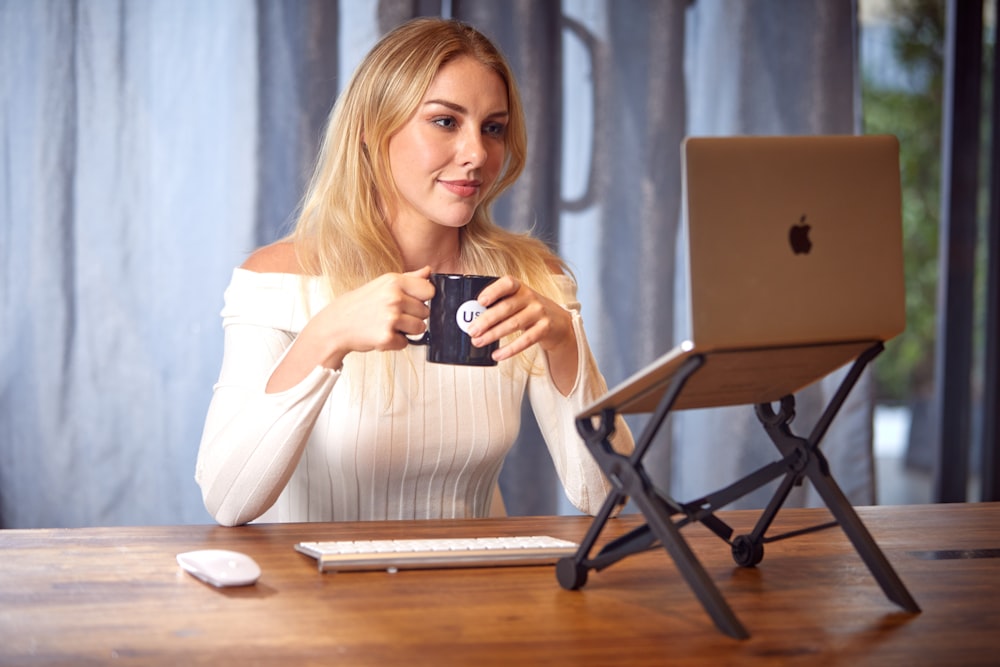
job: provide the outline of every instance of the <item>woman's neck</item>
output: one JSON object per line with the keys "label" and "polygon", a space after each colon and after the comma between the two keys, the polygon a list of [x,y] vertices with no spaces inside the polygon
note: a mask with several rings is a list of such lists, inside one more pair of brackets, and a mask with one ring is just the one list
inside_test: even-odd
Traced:
{"label": "woman's neck", "polygon": [[439,228],[440,232],[429,234],[394,235],[403,258],[404,267],[406,271],[416,270],[429,265],[434,273],[461,273],[463,269],[460,256],[460,230],[451,228]]}

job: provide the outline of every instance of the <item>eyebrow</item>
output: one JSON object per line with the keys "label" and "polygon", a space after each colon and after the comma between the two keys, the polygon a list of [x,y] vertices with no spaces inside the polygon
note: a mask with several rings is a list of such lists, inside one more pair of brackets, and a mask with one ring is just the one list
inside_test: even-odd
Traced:
{"label": "eyebrow", "polygon": [[[469,114],[468,109],[461,105],[446,100],[438,99],[433,99],[425,101],[423,106],[434,105],[438,105],[443,106],[456,112],[462,114]],[[505,118],[510,116],[509,111],[505,109],[497,111],[487,114],[487,118]]]}

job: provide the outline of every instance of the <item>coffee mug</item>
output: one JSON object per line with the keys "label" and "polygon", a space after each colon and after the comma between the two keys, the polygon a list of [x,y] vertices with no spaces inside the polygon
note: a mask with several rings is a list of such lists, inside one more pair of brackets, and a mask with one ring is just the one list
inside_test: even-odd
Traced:
{"label": "coffee mug", "polygon": [[418,338],[410,338],[411,344],[427,345],[427,361],[435,363],[480,366],[494,366],[498,363],[492,359],[492,354],[498,347],[499,343],[495,342],[483,347],[474,347],[467,331],[476,318],[486,310],[477,301],[480,292],[498,278],[489,276],[452,274],[431,274],[429,280],[435,285],[435,294],[429,303],[430,313],[425,334]]}

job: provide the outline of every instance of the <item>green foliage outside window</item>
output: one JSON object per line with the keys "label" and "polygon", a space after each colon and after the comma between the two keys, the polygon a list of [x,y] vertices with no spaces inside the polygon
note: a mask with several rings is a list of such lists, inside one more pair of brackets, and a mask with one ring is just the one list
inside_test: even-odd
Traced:
{"label": "green foliage outside window", "polygon": [[898,136],[900,147],[907,323],[905,332],[888,343],[885,351],[875,362],[877,401],[882,402],[902,402],[913,396],[929,395],[933,381],[938,273],[938,240],[940,213],[942,105],[945,33],[945,0],[897,0],[893,4],[894,15],[893,52],[900,65],[911,74],[911,85],[905,88],[881,86],[866,74],[862,83],[862,96],[864,132],[868,134],[888,133]]}

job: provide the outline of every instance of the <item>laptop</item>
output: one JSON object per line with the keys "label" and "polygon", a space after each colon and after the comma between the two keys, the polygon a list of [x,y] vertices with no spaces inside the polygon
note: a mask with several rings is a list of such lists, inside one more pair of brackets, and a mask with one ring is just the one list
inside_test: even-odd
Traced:
{"label": "laptop", "polygon": [[694,355],[704,355],[704,363],[689,379],[674,405],[674,410],[772,402],[797,391],[850,362],[875,343],[889,340],[905,329],[905,308],[898,142],[894,136],[826,136],[738,137],[688,137],[682,145],[683,208],[681,226],[683,277],[688,306],[680,342],[673,349],[615,387],[580,413],[580,417],[595,416],[608,407],[622,414],[652,412],[682,364]]}

